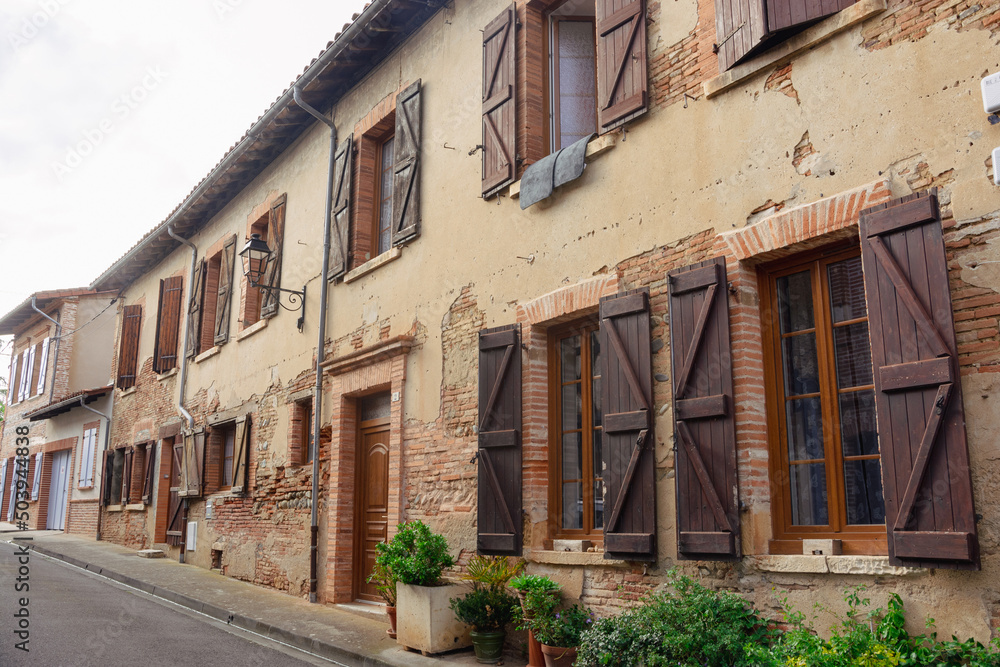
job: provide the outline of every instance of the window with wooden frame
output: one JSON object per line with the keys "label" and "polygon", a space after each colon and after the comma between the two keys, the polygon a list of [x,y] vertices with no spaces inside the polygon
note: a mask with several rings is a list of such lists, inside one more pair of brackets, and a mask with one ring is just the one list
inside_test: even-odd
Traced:
{"label": "window with wooden frame", "polygon": [[213,426],[209,434],[205,465],[205,494],[230,489],[233,483],[234,458],[236,427],[234,421]]}
{"label": "window with wooden frame", "polygon": [[549,101],[550,149],[553,153],[597,132],[596,34],[595,30],[594,1],[570,1],[548,14],[549,61]]}
{"label": "window with wooden frame", "polygon": [[126,458],[131,463],[131,456],[127,456],[125,448],[117,448],[105,454],[109,460],[105,471],[111,474],[105,476],[104,483],[108,489],[105,503],[114,505],[127,503],[130,486],[130,476],[126,470]]}
{"label": "window with wooden frame", "polygon": [[555,535],[567,538],[601,538],[604,519],[604,500],[602,451],[601,378],[601,351],[599,329],[596,318],[553,328],[549,333],[551,476],[550,494],[556,523]]}
{"label": "window with wooden frame", "polygon": [[160,281],[160,288],[153,370],[158,373],[164,373],[177,367],[177,358],[179,343],[179,332],[181,308],[183,293],[183,278],[179,276],[174,276]]}
{"label": "window with wooden frame", "polygon": [[128,389],[134,386],[136,382],[137,366],[139,350],[139,342],[142,314],[142,305],[128,305],[123,308],[119,350],[117,362],[117,377],[116,386],[121,389]]}
{"label": "window with wooden frame", "polygon": [[290,420],[291,430],[289,437],[289,456],[291,465],[304,465],[312,462],[313,422],[313,399],[310,397],[295,401],[291,406],[291,416]]}
{"label": "window with wooden frame", "polygon": [[[195,286],[189,301],[188,324],[191,343],[188,355],[192,357],[227,342],[229,337],[229,323],[232,300],[233,274],[235,262],[237,237],[233,234],[223,245],[219,251],[213,253],[199,266],[195,276]],[[259,317],[259,306],[256,310]]]}
{"label": "window with wooden frame", "polygon": [[[262,319],[274,317],[279,310],[278,303],[279,291],[265,289],[269,287],[277,288],[281,286],[281,277],[286,200],[286,195],[282,194],[270,206],[267,213],[250,224],[247,235],[248,240],[252,234],[259,234],[261,239],[266,243],[271,251],[271,257],[257,287],[251,287],[244,277],[243,282],[245,291],[242,316],[243,328],[249,327]],[[217,300],[216,315],[220,313]],[[216,324],[223,324],[217,319]],[[225,255],[222,261],[226,261]]]}
{"label": "window with wooden frame", "polygon": [[875,394],[866,302],[860,252],[856,245],[846,249],[822,251],[765,266],[761,275],[763,324],[771,465],[774,494],[774,552],[802,553],[799,540],[805,537],[841,538],[845,553],[884,553],[886,516],[875,413]]}
{"label": "window with wooden frame", "polygon": [[96,445],[98,430],[98,426],[93,426],[84,430],[82,442],[78,481],[78,488],[92,488],[94,485],[94,476]]}
{"label": "window with wooden frame", "polygon": [[391,249],[391,241],[395,153],[395,108],[358,139],[358,156],[357,203],[352,244],[353,267],[358,266]]}

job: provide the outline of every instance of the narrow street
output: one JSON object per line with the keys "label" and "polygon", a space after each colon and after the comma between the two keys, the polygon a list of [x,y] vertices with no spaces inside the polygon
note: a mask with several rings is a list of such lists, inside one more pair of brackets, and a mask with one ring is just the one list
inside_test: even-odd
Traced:
{"label": "narrow street", "polygon": [[[23,559],[16,545],[0,542],[0,662],[3,667],[35,666],[68,667],[132,665],[138,662],[156,665],[223,665],[291,667],[338,664],[271,641],[69,565],[34,552],[29,553],[27,581],[24,581]],[[22,597],[28,600],[28,653],[15,646],[24,639],[17,636]],[[19,583],[30,585],[27,591],[15,590]]]}

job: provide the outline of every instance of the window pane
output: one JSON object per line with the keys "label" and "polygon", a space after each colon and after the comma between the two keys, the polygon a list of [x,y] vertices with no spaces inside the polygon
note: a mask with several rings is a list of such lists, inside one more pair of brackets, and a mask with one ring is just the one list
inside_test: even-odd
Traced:
{"label": "window pane", "polygon": [[842,449],[844,456],[877,455],[879,452],[875,410],[875,397],[873,389],[843,394],[839,397]]}
{"label": "window pane", "polygon": [[363,398],[361,402],[360,416],[362,421],[367,421],[375,419],[384,419],[390,417],[391,409],[390,393],[382,393]]}
{"label": "window pane", "polygon": [[591,353],[592,393],[592,409],[593,415],[592,426],[602,426],[601,399],[601,372],[600,343],[598,331],[593,331],[590,335]]}
{"label": "window pane", "polygon": [[582,405],[581,386],[579,382],[562,387],[562,431],[570,431],[582,428]]}
{"label": "window pane", "polygon": [[828,265],[829,288],[833,323],[864,317],[867,316],[861,260],[859,256]]}
{"label": "window pane", "polygon": [[556,148],[564,148],[575,141],[596,131],[596,68],[594,25],[588,21],[560,21],[558,25],[559,101],[560,146]]}
{"label": "window pane", "polygon": [[231,485],[233,480],[233,462],[234,450],[235,430],[226,430],[225,435],[223,472],[223,486]]}
{"label": "window pane", "polygon": [[823,437],[823,429],[820,396],[786,401],[786,413],[789,461],[794,461],[824,458]]}
{"label": "window pane", "polygon": [[563,480],[578,480],[582,478],[582,434],[578,433],[571,433],[563,436],[562,447],[562,476]]}
{"label": "window pane", "polygon": [[780,329],[781,333],[788,333],[812,328],[814,324],[811,278],[809,270],[778,278],[776,282],[777,288]]}
{"label": "window pane", "polygon": [[577,335],[560,340],[561,360],[561,376],[562,382],[569,382],[580,379],[581,367],[581,337]]}
{"label": "window pane", "polygon": [[847,461],[844,465],[847,519],[849,524],[883,524],[885,520],[884,498],[883,494],[880,463],[877,458],[857,461]]}
{"label": "window pane", "polygon": [[582,529],[583,525],[583,513],[582,482],[563,483],[562,494],[562,504],[563,510],[562,527],[565,529]]}
{"label": "window pane", "polygon": [[834,342],[837,370],[838,388],[842,389],[872,384],[873,378],[868,323],[864,321],[834,329]]}
{"label": "window pane", "polygon": [[594,529],[603,529],[603,510],[604,502],[603,495],[604,491],[603,482],[597,479],[594,483]]}
{"label": "window pane", "polygon": [[816,337],[814,333],[809,333],[792,336],[782,340],[782,351],[786,396],[792,396],[819,392],[819,379]]}
{"label": "window pane", "polygon": [[792,525],[825,525],[829,524],[828,515],[825,463],[815,463],[813,464],[794,465],[790,467],[790,490],[792,521]]}

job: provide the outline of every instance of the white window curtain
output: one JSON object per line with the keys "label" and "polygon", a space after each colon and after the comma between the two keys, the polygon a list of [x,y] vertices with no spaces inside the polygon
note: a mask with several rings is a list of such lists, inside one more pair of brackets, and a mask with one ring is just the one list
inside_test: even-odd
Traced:
{"label": "white window curtain", "polygon": [[86,487],[93,486],[94,462],[94,457],[97,429],[92,427],[84,432],[80,469],[79,482],[79,487]]}
{"label": "white window curtain", "polygon": [[42,394],[45,388],[46,369],[50,338],[46,337],[42,342],[41,347],[41,352],[39,368],[39,374],[36,388],[34,394],[38,395]]}
{"label": "white window curtain", "polygon": [[32,488],[31,497],[32,501],[38,500],[40,487],[42,469],[43,455],[42,451],[35,454],[35,464]]}

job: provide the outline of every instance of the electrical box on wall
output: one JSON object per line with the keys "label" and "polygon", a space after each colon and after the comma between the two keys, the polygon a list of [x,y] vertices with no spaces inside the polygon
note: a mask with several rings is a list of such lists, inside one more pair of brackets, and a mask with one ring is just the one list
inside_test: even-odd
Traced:
{"label": "electrical box on wall", "polygon": [[992,155],[992,160],[994,176],[993,178],[994,184],[1000,186],[1000,147],[998,147],[993,150]]}
{"label": "electrical box on wall", "polygon": [[986,77],[981,80],[981,89],[985,113],[990,114],[1000,111],[1000,71]]}

